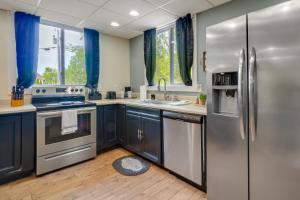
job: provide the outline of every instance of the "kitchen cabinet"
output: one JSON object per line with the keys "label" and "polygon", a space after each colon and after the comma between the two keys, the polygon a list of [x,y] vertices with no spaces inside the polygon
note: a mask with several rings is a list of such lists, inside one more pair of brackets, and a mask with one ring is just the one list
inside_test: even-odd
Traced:
{"label": "kitchen cabinet", "polygon": [[103,116],[104,111],[103,106],[97,106],[97,127],[96,125],[97,129],[97,142],[96,140],[97,146],[97,152],[101,151],[101,147],[105,144],[102,143],[104,143],[103,136],[103,129],[104,123],[103,125],[103,120],[104,114]]}
{"label": "kitchen cabinet", "polygon": [[118,115],[117,124],[118,138],[120,145],[125,146],[126,146],[127,142],[126,125],[126,106],[124,105],[118,105]]}
{"label": "kitchen cabinet", "polygon": [[117,105],[107,105],[105,106],[98,106],[97,109],[97,152],[112,148],[118,144],[117,123]]}
{"label": "kitchen cabinet", "polygon": [[126,146],[131,150],[135,152],[140,152],[141,148],[139,135],[140,125],[140,116],[132,114],[127,113],[127,122],[126,120],[127,128],[127,135],[128,137],[127,144]]}
{"label": "kitchen cabinet", "polygon": [[160,110],[147,109],[143,109],[130,107],[127,110],[126,118],[128,143],[127,144],[128,149],[154,162],[158,164],[162,164],[162,144],[161,123]]}
{"label": "kitchen cabinet", "polygon": [[160,163],[161,161],[161,124],[159,119],[153,119],[145,117],[142,117],[142,133],[143,149],[142,153],[144,157],[155,162]]}
{"label": "kitchen cabinet", "polygon": [[22,177],[26,175],[31,174],[34,169],[34,160],[35,156],[34,152],[35,146],[35,112],[26,113],[3,115],[0,116],[0,183],[11,181]]}

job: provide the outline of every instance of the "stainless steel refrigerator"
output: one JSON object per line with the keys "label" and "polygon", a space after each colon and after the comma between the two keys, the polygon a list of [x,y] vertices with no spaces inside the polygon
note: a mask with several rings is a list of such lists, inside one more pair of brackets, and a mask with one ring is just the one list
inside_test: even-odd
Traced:
{"label": "stainless steel refrigerator", "polygon": [[300,194],[300,1],[290,1],[245,15],[207,28],[206,32],[207,48],[207,81],[208,105],[207,128],[207,184],[208,200],[300,200]]}

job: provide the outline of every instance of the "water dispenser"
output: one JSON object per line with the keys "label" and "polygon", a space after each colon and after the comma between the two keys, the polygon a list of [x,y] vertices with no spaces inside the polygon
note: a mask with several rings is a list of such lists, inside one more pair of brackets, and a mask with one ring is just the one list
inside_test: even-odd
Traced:
{"label": "water dispenser", "polygon": [[238,85],[238,72],[224,72],[220,73],[213,73],[212,76],[212,90],[213,97],[212,95],[213,105],[213,112],[217,114],[230,115],[238,115],[237,99]]}

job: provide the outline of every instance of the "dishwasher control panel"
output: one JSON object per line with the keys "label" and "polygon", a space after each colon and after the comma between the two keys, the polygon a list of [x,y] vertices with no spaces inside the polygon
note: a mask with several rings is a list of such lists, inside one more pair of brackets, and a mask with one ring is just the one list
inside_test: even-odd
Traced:
{"label": "dishwasher control panel", "polygon": [[168,118],[176,120],[180,120],[193,123],[197,123],[202,124],[203,122],[203,116],[199,115],[186,114],[173,112],[165,111],[163,113],[163,117],[166,118]]}

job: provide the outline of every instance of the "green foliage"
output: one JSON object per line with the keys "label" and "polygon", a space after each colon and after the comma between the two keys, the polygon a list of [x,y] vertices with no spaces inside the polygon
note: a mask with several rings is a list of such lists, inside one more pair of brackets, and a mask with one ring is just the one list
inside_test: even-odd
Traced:
{"label": "green foliage", "polygon": [[[86,84],[86,77],[84,52],[84,48],[81,46],[74,46],[70,45],[66,48],[73,53],[73,56],[72,56],[68,65],[65,71],[65,83],[68,84],[78,84],[82,85]],[[37,84],[54,85],[59,84],[58,77],[58,70],[55,68],[50,66],[45,68],[45,70],[42,75],[38,75],[38,76],[35,82]]]}
{"label": "green foliage", "polygon": [[[173,39],[176,36],[175,31],[171,31],[170,30],[157,34],[156,53],[156,70],[154,79],[156,84],[160,78],[165,78],[168,84],[172,81],[170,81],[171,71],[171,54],[170,49],[171,51],[170,44],[170,34],[174,34]],[[182,81],[179,69],[178,57],[177,52],[176,41],[175,39],[174,52],[172,52],[174,56],[174,83],[182,83]]]}
{"label": "green foliage", "polygon": [[169,82],[170,84],[170,55],[169,48],[170,50],[169,37],[169,31],[165,31],[167,32],[164,32],[157,34],[156,53],[156,70],[154,79],[156,84],[160,78],[165,78],[168,84]]}
{"label": "green foliage", "polygon": [[207,95],[203,93],[200,93],[199,98],[201,101],[206,101]]}
{"label": "green foliage", "polygon": [[69,48],[72,53],[74,54],[71,58],[69,64],[66,69],[65,72],[65,80],[66,84],[78,84],[82,85],[86,84],[86,74],[85,67],[84,50],[82,46],[70,46]]}
{"label": "green foliage", "polygon": [[35,82],[37,83],[35,84],[42,84],[51,85],[58,84],[58,70],[54,68],[50,67],[46,67],[44,72],[42,76],[37,78]]}
{"label": "green foliage", "polygon": [[179,63],[178,58],[177,48],[176,37],[176,30],[174,30],[175,45],[174,46],[174,83],[183,83],[182,80],[180,73]]}

